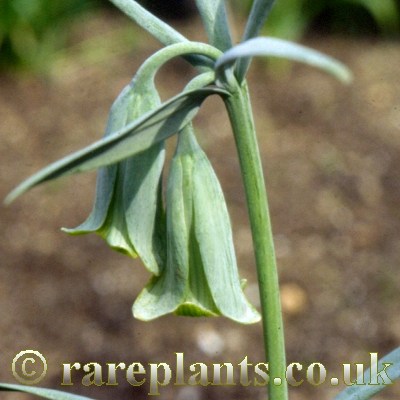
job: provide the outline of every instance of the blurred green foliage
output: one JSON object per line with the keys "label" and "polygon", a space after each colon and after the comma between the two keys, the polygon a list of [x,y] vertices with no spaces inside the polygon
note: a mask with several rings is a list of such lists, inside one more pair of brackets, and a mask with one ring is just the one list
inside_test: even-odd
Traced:
{"label": "blurred green foliage", "polygon": [[[9,68],[20,68],[39,71],[46,69],[52,55],[66,44],[71,22],[83,13],[101,7],[110,7],[108,0],[0,0],[0,69]],[[263,33],[270,35],[293,40],[301,38],[305,33],[311,30],[330,33],[377,34],[388,36],[398,36],[400,32],[400,0],[277,0]],[[173,16],[188,17],[194,12],[194,0],[139,0],[147,7],[166,18]],[[251,6],[253,0],[226,0],[246,16]]]}
{"label": "blurred green foliage", "polygon": [[98,2],[91,0],[0,0],[0,68],[16,68],[41,69],[47,62],[48,57],[65,43],[69,26],[73,18],[99,4]]}
{"label": "blurred green foliage", "polygon": [[[298,39],[311,29],[326,33],[357,34],[376,34],[390,37],[400,35],[400,0],[277,0],[265,28],[264,33],[270,35],[288,39]],[[232,0],[246,15],[251,6],[253,0]]]}

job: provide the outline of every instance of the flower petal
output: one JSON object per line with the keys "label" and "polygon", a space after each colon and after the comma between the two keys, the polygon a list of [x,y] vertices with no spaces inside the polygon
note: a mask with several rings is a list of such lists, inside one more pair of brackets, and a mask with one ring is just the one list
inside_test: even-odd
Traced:
{"label": "flower petal", "polygon": [[243,292],[237,266],[233,242],[230,220],[223,193],[218,180],[211,165],[203,151],[198,146],[196,161],[195,173],[193,175],[193,190],[194,226],[196,239],[199,245],[200,256],[202,260],[207,281],[215,303],[220,313],[229,318],[242,323],[252,323],[260,321],[260,315],[248,301]]}
{"label": "flower petal", "polygon": [[167,191],[167,263],[159,278],[152,279],[139,296],[132,309],[136,318],[148,320],[173,312],[179,315],[202,316],[222,315],[242,323],[255,323],[261,318],[244,296],[238,274],[228,213],[219,183],[205,154],[200,148],[196,140],[191,126],[187,126],[179,135],[178,147],[171,165]]}
{"label": "flower petal", "polygon": [[[92,212],[85,222],[74,229],[63,229],[69,234],[81,234],[95,232],[102,236],[113,249],[136,258],[139,255],[147,269],[158,276],[162,268],[164,259],[163,248],[158,242],[164,236],[157,231],[164,230],[164,218],[161,199],[161,177],[165,156],[164,143],[160,142],[145,150],[114,165],[101,168],[98,175],[95,202]],[[160,103],[157,91],[151,83],[134,81],[124,89],[112,106],[105,137],[121,129],[144,113],[155,107]]]}

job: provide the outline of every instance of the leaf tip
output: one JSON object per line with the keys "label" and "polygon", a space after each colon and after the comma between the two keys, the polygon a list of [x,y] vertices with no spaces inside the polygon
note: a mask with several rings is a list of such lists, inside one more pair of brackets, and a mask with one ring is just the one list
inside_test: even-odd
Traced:
{"label": "leaf tip", "polygon": [[333,69],[326,71],[329,72],[335,77],[343,84],[348,85],[352,83],[354,78],[352,71],[345,65],[337,61],[335,63],[335,68],[331,68]]}
{"label": "leaf tip", "polygon": [[17,197],[19,197],[19,194],[16,189],[13,189],[3,200],[3,206],[8,207],[6,206],[10,206],[12,202],[14,202]]}

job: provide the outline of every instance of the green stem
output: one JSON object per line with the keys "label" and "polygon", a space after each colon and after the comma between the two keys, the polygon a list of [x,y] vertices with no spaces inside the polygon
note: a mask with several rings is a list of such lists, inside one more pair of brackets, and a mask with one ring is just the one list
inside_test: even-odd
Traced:
{"label": "green stem", "polygon": [[156,74],[163,65],[175,57],[182,56],[189,54],[195,55],[199,54],[210,59],[214,62],[222,55],[222,52],[213,46],[207,44],[196,42],[183,42],[170,45],[159,50],[147,59],[141,66],[132,81],[150,82],[153,84]]}
{"label": "green stem", "polygon": [[[231,96],[225,98],[225,102],[234,133],[245,189],[255,254],[259,286],[266,358],[269,364],[269,371],[268,394],[270,400],[288,400],[288,392],[285,374],[286,370],[286,363],[283,326],[279,286],[274,247],[265,185],[260,157],[247,86],[244,84],[235,88],[230,87]],[[281,385],[274,385],[274,378],[281,378]]]}

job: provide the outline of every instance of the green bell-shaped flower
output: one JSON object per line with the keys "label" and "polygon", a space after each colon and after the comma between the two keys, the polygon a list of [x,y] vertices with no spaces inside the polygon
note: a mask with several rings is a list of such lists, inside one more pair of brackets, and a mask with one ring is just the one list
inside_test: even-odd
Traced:
{"label": "green bell-shaped flower", "polygon": [[[75,235],[94,232],[100,235],[106,240],[110,247],[133,257],[139,256],[148,270],[155,275],[160,274],[164,257],[163,252],[165,247],[161,242],[165,234],[165,218],[162,206],[161,191],[161,177],[165,157],[164,142],[159,142],[148,149],[119,163],[99,169],[96,188],[95,202],[92,212],[84,223],[73,229],[63,229],[68,233]],[[159,96],[151,81],[140,82],[134,80],[121,93],[115,101],[111,109],[105,137],[118,131],[137,118],[160,104]]]}
{"label": "green bell-shaped flower", "polygon": [[223,315],[240,323],[253,323],[260,320],[259,314],[245,298],[238,273],[233,243],[230,221],[222,191],[217,178],[205,154],[197,143],[192,127],[188,125],[179,135],[177,149],[172,161],[168,179],[166,199],[167,207],[167,253],[166,264],[160,276],[153,277],[137,299],[133,307],[134,317],[144,320],[150,320],[169,313],[175,313],[181,315],[202,316]]}

